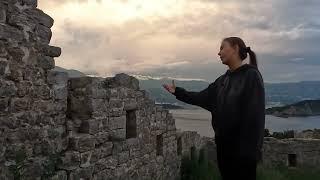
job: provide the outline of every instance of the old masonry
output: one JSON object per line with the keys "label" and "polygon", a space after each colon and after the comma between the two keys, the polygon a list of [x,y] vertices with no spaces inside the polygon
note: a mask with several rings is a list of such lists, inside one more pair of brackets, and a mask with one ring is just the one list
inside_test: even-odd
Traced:
{"label": "old masonry", "polygon": [[[191,147],[198,150],[202,147],[207,149],[209,161],[216,162],[214,138],[202,137],[197,133],[190,131],[181,131],[176,129],[175,120],[171,113],[156,104],[150,97],[147,91],[139,88],[139,81],[134,77],[121,73],[114,76],[105,78],[93,77],[69,78],[66,73],[51,70],[55,67],[54,57],[61,56],[61,48],[49,45],[52,35],[51,28],[54,24],[54,20],[37,7],[37,0],[0,0],[0,180],[22,178],[20,179],[50,179],[55,180],[96,179],[148,179],[169,180],[179,179],[182,154],[190,154]],[[320,166],[320,139],[295,138],[284,140],[277,140],[273,138],[265,138],[263,164],[270,165],[283,163],[289,166]]]}

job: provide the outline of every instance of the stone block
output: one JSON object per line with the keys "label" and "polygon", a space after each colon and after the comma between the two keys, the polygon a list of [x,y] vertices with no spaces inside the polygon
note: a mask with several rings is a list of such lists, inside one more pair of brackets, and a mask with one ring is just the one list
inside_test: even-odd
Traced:
{"label": "stone block", "polygon": [[112,153],[113,147],[113,143],[111,142],[106,142],[102,145],[101,145],[99,149],[100,149],[100,157],[103,158],[104,158],[111,155]]}
{"label": "stone block", "polygon": [[33,86],[31,82],[29,81],[21,81],[17,83],[16,84],[17,90],[17,94],[19,97],[23,97],[27,95],[32,93],[33,89]]}
{"label": "stone block", "polygon": [[103,78],[95,77],[85,76],[87,77],[77,77],[71,78],[69,79],[70,89],[73,90],[79,88],[93,87],[96,86],[101,82]]}
{"label": "stone block", "polygon": [[135,90],[139,90],[139,81],[135,77],[127,75],[128,74],[122,73],[118,73],[120,74],[117,74],[113,77],[109,79],[106,79],[105,84],[108,85],[106,86],[111,88],[120,86],[134,89]]}
{"label": "stone block", "polygon": [[95,149],[95,150],[85,152],[80,154],[80,157],[81,161],[80,166],[81,168],[88,167],[89,167],[95,164],[100,158],[100,151],[99,149]]}
{"label": "stone block", "polygon": [[105,131],[100,131],[102,132],[99,132],[95,134],[94,135],[94,136],[96,140],[96,145],[98,145],[98,146],[108,141],[109,139],[109,132]]}
{"label": "stone block", "polygon": [[67,172],[62,170],[61,171],[57,171],[53,176],[48,179],[50,180],[67,180],[68,178]]}
{"label": "stone block", "polygon": [[44,55],[52,57],[59,57],[61,55],[61,51],[62,52],[60,47],[58,47],[47,45],[43,45],[42,47],[42,51],[44,54]]}
{"label": "stone block", "polygon": [[97,173],[106,169],[114,169],[112,170],[116,169],[116,168],[118,164],[118,159],[113,156],[109,156],[105,158],[101,158],[96,164],[95,167],[95,172],[93,173]]}
{"label": "stone block", "polygon": [[82,121],[81,125],[79,129],[79,132],[82,133],[95,134],[101,131],[102,127],[102,120],[100,119],[88,119],[90,120],[86,120]]}
{"label": "stone block", "polygon": [[52,36],[52,32],[50,28],[47,27],[40,24],[38,24],[35,29],[35,34],[37,39],[36,40],[41,43],[44,43],[49,44]]}
{"label": "stone block", "polygon": [[66,72],[61,72],[53,70],[49,70],[48,72],[47,79],[48,84],[53,85],[67,85],[68,83],[68,73]]}
{"label": "stone block", "polygon": [[0,98],[0,112],[7,112],[9,108],[8,109],[9,105],[9,98]]}
{"label": "stone block", "polygon": [[61,158],[61,165],[59,165],[59,169],[69,170],[73,170],[79,168],[80,164],[80,153],[75,151],[68,151],[66,152],[65,152],[63,156]]}
{"label": "stone block", "polygon": [[0,76],[3,76],[9,74],[9,70],[8,61],[6,59],[2,58],[0,58]]}
{"label": "stone block", "polygon": [[120,129],[125,129],[126,127],[126,116],[124,115],[117,117],[110,117],[109,120],[109,124],[108,128],[111,130]]}
{"label": "stone block", "polygon": [[125,151],[121,152],[117,154],[118,162],[120,164],[127,162],[129,158],[129,151]]}
{"label": "stone block", "polygon": [[69,145],[70,149],[81,152],[84,152],[92,150],[95,148],[95,140],[94,136],[86,134],[75,134],[75,135],[70,137],[69,140]]}
{"label": "stone block", "polygon": [[0,39],[8,39],[13,41],[20,42],[24,39],[24,35],[22,31],[18,29],[6,24],[1,24],[0,22]]}
{"label": "stone block", "polygon": [[38,61],[38,65],[42,68],[47,70],[52,69],[55,67],[55,62],[53,58],[49,56],[39,56],[37,60]]}
{"label": "stone block", "polygon": [[10,104],[10,110],[13,112],[27,111],[28,110],[31,108],[31,99],[29,98],[12,98]]}
{"label": "stone block", "polygon": [[[32,9],[31,9],[26,12],[32,17],[30,18],[32,18],[37,22],[42,25],[48,28],[51,28],[53,26],[54,20],[48,15],[41,10],[36,8]],[[35,4],[30,1],[32,0],[29,0],[27,1],[31,2],[29,3],[34,5]]]}
{"label": "stone block", "polygon": [[38,4],[38,0],[21,0],[23,4],[24,4],[31,7],[32,8],[36,8]]}
{"label": "stone block", "polygon": [[5,9],[3,4],[0,3],[0,23],[5,23],[6,21],[6,9]]}
{"label": "stone block", "polygon": [[91,167],[80,168],[70,172],[68,180],[87,180],[92,179],[94,168],[93,166],[89,166]]}
{"label": "stone block", "polygon": [[75,97],[71,95],[69,95],[69,103],[68,105],[70,117],[74,119],[76,118],[83,119],[90,119],[92,115],[93,112],[90,101],[88,98],[84,97]]}
{"label": "stone block", "polygon": [[104,112],[107,112],[108,108],[107,105],[108,107],[106,100],[104,99],[93,99],[91,96],[90,99],[91,97],[90,101],[91,105],[93,111],[97,113],[96,114],[98,113],[99,114],[100,112],[102,117]]}
{"label": "stone block", "polygon": [[1,79],[0,80],[0,97],[4,97],[3,98],[12,96],[16,95],[17,88],[16,88],[15,84],[11,81],[5,81]]}
{"label": "stone block", "polygon": [[124,129],[114,129],[116,130],[112,130],[110,131],[110,135],[109,137],[111,141],[122,141],[126,139],[126,130]]}
{"label": "stone block", "polygon": [[128,100],[130,101],[125,101],[124,104],[124,110],[135,110],[139,107],[138,106],[137,102],[133,100]]}
{"label": "stone block", "polygon": [[121,99],[112,98],[110,99],[109,100],[109,106],[111,109],[116,108],[123,108],[123,101],[122,103]]}

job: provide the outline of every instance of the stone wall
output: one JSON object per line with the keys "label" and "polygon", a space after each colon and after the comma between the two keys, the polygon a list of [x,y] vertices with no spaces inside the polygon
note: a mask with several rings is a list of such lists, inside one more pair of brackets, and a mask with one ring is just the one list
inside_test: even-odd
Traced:
{"label": "stone wall", "polygon": [[37,8],[37,0],[0,0],[0,179],[69,179],[163,179],[167,180],[179,178],[179,173],[181,154],[188,154],[191,146],[198,146],[201,141],[199,134],[192,132],[176,132],[175,122],[172,116],[168,111],[156,105],[145,90],[139,89],[139,83],[137,79],[122,73],[118,74],[114,77],[101,78],[95,77],[69,78],[66,73],[52,71],[55,65],[54,58],[61,55],[61,48],[49,45],[52,34],[50,29],[54,22],[52,18]]}
{"label": "stone wall", "polygon": [[[193,146],[198,150],[202,147],[207,147],[209,159],[216,163],[216,156],[214,139],[203,137],[192,131],[178,131],[175,126],[175,121],[171,113],[154,103],[146,91],[139,88],[139,81],[135,78],[122,73],[106,78],[92,77],[70,78],[66,73],[53,71],[55,65],[54,58],[60,56],[61,48],[49,45],[52,34],[50,29],[54,22],[52,18],[37,8],[37,0],[0,0],[0,180],[15,179],[53,179],[58,180],[91,179],[149,179],[170,180],[179,179],[182,155],[189,155]],[[281,140],[266,138],[264,149],[264,164],[271,165],[281,163],[298,166],[307,165],[315,166],[320,164],[320,140],[293,139]]]}
{"label": "stone wall", "polygon": [[318,167],[320,164],[320,139],[307,139],[291,138],[282,140],[269,137],[265,139],[264,143],[263,156],[263,164],[269,166],[273,166],[279,164],[295,167],[307,166],[314,167]]}
{"label": "stone wall", "polygon": [[320,129],[309,129],[307,130],[299,131],[295,131],[294,133],[294,137],[297,138],[313,139],[320,139]]}
{"label": "stone wall", "polygon": [[180,158],[184,155],[185,155],[190,157],[191,153],[191,148],[194,147],[198,150],[200,150],[200,148],[205,146],[205,141],[204,141],[202,136],[196,132],[194,131],[184,131],[178,130],[177,133],[177,152],[180,157]]}
{"label": "stone wall", "polygon": [[[263,148],[263,155],[262,164],[265,166],[273,167],[277,165],[282,165],[290,167],[320,167],[320,139],[310,139],[296,138],[282,139],[282,140],[271,137],[265,137]],[[208,154],[209,160],[215,164],[217,164],[216,150],[216,146],[213,138],[209,138],[203,137],[202,140],[208,150]]]}
{"label": "stone wall", "polygon": [[68,171],[71,179],[77,179],[80,177],[88,179],[149,179],[152,177],[155,179],[174,179],[179,173],[179,157],[177,154],[177,146],[175,122],[171,114],[167,110],[155,105],[154,101],[150,99],[146,91],[139,89],[139,84],[138,80],[130,76],[121,73],[112,78],[95,78],[91,77],[73,78],[69,79],[68,112],[67,126],[69,137],[69,146],[63,157],[63,162],[60,168]]}
{"label": "stone wall", "polygon": [[[48,176],[56,170],[50,165],[55,161],[55,153],[63,151],[66,147],[64,139],[65,133],[65,124],[67,105],[67,78],[66,74],[57,74],[49,70],[55,67],[54,57],[60,56],[61,52],[60,48],[48,45],[51,38],[51,31],[50,29],[53,25],[53,19],[37,8],[37,1],[29,0],[1,0],[0,3],[0,179],[12,179],[22,174],[29,177]],[[62,81],[56,79],[60,77]]]}

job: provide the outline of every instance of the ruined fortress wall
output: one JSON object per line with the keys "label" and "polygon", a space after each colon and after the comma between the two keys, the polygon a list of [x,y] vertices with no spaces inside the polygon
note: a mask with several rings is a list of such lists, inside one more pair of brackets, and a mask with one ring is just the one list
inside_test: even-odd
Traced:
{"label": "ruined fortress wall", "polygon": [[69,79],[69,86],[67,119],[69,139],[69,146],[63,157],[63,162],[60,168],[69,171],[69,176],[73,179],[80,177],[88,179],[114,179],[118,178],[127,179],[174,179],[179,173],[179,157],[177,153],[177,146],[175,122],[171,114],[167,110],[155,105],[154,101],[150,99],[146,91],[139,89],[139,84],[138,80],[130,76],[121,73],[112,78],[95,78],[91,77],[73,78]]}
{"label": "ruined fortress wall", "polygon": [[200,150],[200,148],[205,148],[205,142],[204,137],[200,136],[196,131],[182,131],[178,130],[177,133],[177,148],[178,152],[177,152],[179,156],[184,155],[191,157],[190,156],[191,149],[194,147],[195,148],[198,150]]}
{"label": "ruined fortress wall", "polygon": [[[53,58],[60,56],[61,52],[60,48],[48,45],[51,37],[51,31],[50,29],[53,25],[53,19],[37,8],[37,1],[27,0],[1,0],[0,3],[0,179],[13,179],[13,175],[17,177],[21,174],[31,177],[36,177],[41,174],[45,176],[53,171],[51,165],[54,160],[54,153],[63,151],[66,147],[63,136],[65,135],[65,123],[67,106],[67,78],[66,74],[56,74],[50,71],[54,67],[55,63]],[[55,79],[60,77],[62,81]]]}
{"label": "ruined fortress wall", "polygon": [[140,90],[138,80],[125,74],[118,74],[114,77],[103,78],[91,77],[73,78],[69,79],[66,73],[52,71],[55,65],[54,58],[60,56],[61,48],[49,45],[52,34],[50,29],[54,22],[52,18],[37,8],[37,0],[0,0],[0,179],[70,179],[173,179],[179,177],[180,159],[182,154],[188,154],[192,146],[199,148],[201,141],[199,134],[192,132],[177,132],[172,114],[154,103],[145,90]]}
{"label": "ruined fortress wall", "polygon": [[[66,73],[52,71],[55,65],[54,58],[60,56],[61,48],[49,45],[52,34],[50,29],[54,22],[52,18],[37,8],[37,0],[0,0],[0,180],[19,178],[24,179],[53,179],[57,180],[90,179],[147,179],[172,180],[179,177],[182,155],[189,155],[192,146],[199,150],[202,146],[207,148],[208,157],[211,161],[216,162],[216,151],[214,139],[202,137],[195,132],[189,131],[180,132],[176,130],[174,118],[168,111],[156,105],[145,90],[141,90],[137,79],[122,73],[106,78],[91,77],[69,78]],[[266,138],[264,145],[263,163],[267,165],[284,164],[291,166],[320,166],[320,140],[309,139],[293,139],[279,140],[272,138]]]}
{"label": "ruined fortress wall", "polygon": [[[261,163],[265,166],[274,167],[277,165],[281,165],[291,167],[319,167],[320,163],[320,139],[308,139],[296,138],[282,139],[282,140],[271,137],[265,137],[263,147],[263,155]],[[205,146],[208,150],[208,157],[210,162],[217,164],[216,150],[216,146],[213,138],[205,138],[204,136],[202,141],[204,142]]]}
{"label": "ruined fortress wall", "polygon": [[268,137],[269,138],[265,138],[263,152],[263,164],[269,166],[273,166],[278,164],[295,167],[309,166],[310,167],[319,167],[320,163],[320,139],[309,139],[291,138],[282,140]]}

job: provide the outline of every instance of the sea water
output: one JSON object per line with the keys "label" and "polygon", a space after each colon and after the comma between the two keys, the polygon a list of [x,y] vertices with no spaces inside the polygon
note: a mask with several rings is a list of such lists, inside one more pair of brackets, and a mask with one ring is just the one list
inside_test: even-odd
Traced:
{"label": "sea water", "polygon": [[[214,132],[211,125],[211,113],[204,109],[170,109],[169,111],[173,116],[175,118],[176,128],[185,131],[189,130],[192,131],[197,131],[200,135],[210,137],[214,137]],[[320,116],[298,117],[292,117],[286,118],[278,117],[270,115],[266,115],[266,122],[265,126],[271,132],[277,132],[287,130],[297,130],[301,131],[302,130],[309,129],[320,128]]]}

